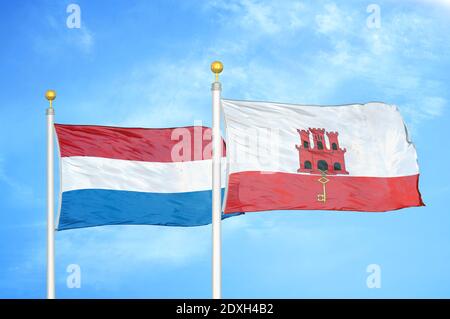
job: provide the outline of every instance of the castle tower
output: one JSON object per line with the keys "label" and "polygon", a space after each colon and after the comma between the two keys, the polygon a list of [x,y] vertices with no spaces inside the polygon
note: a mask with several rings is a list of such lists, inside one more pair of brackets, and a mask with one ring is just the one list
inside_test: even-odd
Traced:
{"label": "castle tower", "polygon": [[306,149],[309,149],[310,147],[310,135],[309,131],[303,130],[297,130],[300,135],[301,141],[301,146]]}
{"label": "castle tower", "polygon": [[328,138],[330,146],[332,167],[333,171],[337,174],[349,174],[346,170],[344,156],[346,149],[341,149],[339,143],[338,137],[339,133],[337,132],[327,132],[326,134]]}
{"label": "castle tower", "polygon": [[297,133],[298,132],[300,136],[301,143],[300,145],[296,145],[299,155],[300,168],[296,171],[299,172],[303,171],[306,172],[311,172],[313,167],[312,166],[312,162],[313,160],[312,155],[310,152],[311,147],[310,140],[310,132],[306,130],[301,130],[297,129]]}
{"label": "castle tower", "polygon": [[337,132],[327,132],[326,134],[328,138],[331,150],[339,150],[339,146],[338,137],[339,133]]}
{"label": "castle tower", "polygon": [[314,149],[317,150],[322,150],[326,149],[324,134],[325,134],[325,129],[314,128],[310,128],[309,130],[312,134],[314,143]]}

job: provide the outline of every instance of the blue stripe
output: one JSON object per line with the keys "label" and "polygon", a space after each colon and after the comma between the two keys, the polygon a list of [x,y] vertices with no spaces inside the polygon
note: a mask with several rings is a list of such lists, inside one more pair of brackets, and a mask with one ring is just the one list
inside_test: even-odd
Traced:
{"label": "blue stripe", "polygon": [[[62,230],[105,225],[154,225],[177,226],[194,226],[211,224],[212,190],[204,191],[180,193],[152,193],[95,189],[84,189],[62,193],[62,199],[58,230]],[[222,219],[234,216],[239,214],[224,214]]]}

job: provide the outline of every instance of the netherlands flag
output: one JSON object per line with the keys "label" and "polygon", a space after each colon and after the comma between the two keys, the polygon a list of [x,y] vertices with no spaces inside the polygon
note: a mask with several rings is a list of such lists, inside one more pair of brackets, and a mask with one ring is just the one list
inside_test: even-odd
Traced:
{"label": "netherlands flag", "polygon": [[396,106],[382,103],[374,103],[333,106],[312,106],[262,102],[221,100],[225,117],[227,138],[227,153],[229,164],[225,213],[276,210],[330,210],[379,212],[424,205],[418,188],[419,174],[416,150],[409,137],[405,124]]}
{"label": "netherlands flag", "polygon": [[[211,128],[198,126],[162,129],[130,128],[55,124],[60,153],[60,171],[61,182],[60,210],[57,225],[58,230],[105,225],[134,224],[145,224],[175,226],[197,226],[211,223],[212,177],[211,140]],[[225,185],[226,174],[223,169],[221,186]],[[223,156],[225,156],[225,143],[223,142]]]}

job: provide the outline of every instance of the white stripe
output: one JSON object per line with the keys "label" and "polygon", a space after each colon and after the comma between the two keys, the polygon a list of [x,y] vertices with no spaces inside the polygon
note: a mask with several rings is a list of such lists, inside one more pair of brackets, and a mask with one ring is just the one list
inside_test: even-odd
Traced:
{"label": "white stripe", "polygon": [[[312,106],[259,102],[224,100],[222,104],[225,116],[227,139],[227,155],[230,162],[229,167],[229,173],[244,171],[263,171],[296,173],[299,166],[299,154],[295,146],[301,143],[297,129],[323,128],[327,131],[337,131],[340,147],[346,148],[345,159],[346,168],[351,176],[393,177],[398,176],[414,175],[418,173],[417,157],[415,147],[409,140],[405,126],[398,110],[395,106],[382,103],[374,103],[339,106]],[[329,141],[325,135],[325,144],[329,149]]]}
{"label": "white stripe", "polygon": [[[61,171],[62,177],[61,186],[62,192],[67,191],[83,189],[105,189],[144,192],[171,193],[188,192],[210,190],[212,189],[212,160],[204,160],[184,162],[173,162],[167,163],[135,161],[113,159],[94,157],[63,157],[61,160]],[[222,165],[223,176],[221,186],[225,187],[226,165]],[[225,164],[225,158],[222,159]]]}

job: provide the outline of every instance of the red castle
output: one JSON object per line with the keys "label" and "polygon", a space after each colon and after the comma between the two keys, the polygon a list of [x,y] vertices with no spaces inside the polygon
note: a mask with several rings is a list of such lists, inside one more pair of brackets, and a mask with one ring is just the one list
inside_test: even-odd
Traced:
{"label": "red castle", "polygon": [[[297,130],[300,135],[301,141],[301,145],[295,145],[299,153],[299,159],[300,167],[297,172],[315,173],[320,174],[323,172],[330,175],[341,174],[349,174],[346,170],[344,156],[346,149],[340,148],[338,138],[338,132],[327,132],[326,134],[328,138],[330,148],[327,148],[325,141],[325,129],[313,128],[309,128],[309,130]],[[310,134],[312,134],[313,140],[313,147],[311,146],[310,139]]]}

